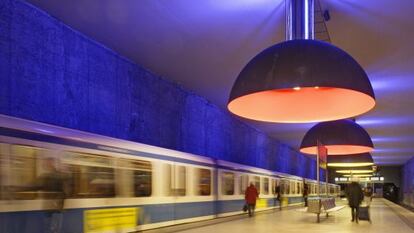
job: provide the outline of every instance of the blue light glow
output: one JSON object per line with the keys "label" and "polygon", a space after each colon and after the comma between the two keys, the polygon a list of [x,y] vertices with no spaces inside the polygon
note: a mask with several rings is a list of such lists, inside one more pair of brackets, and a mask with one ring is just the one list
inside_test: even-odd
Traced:
{"label": "blue light glow", "polygon": [[397,158],[402,159],[408,158],[410,156],[401,155],[385,156],[373,156],[375,155],[371,156],[374,158],[372,159],[381,160],[392,160]]}
{"label": "blue light glow", "polygon": [[400,92],[406,90],[410,90],[414,87],[414,83],[407,82],[407,80],[409,80],[413,77],[400,75],[392,74],[372,74],[368,71],[371,81],[372,79],[371,84],[374,90],[381,93],[394,91],[398,90]]}
{"label": "blue light glow", "polygon": [[[263,6],[274,7],[275,7],[285,2],[282,0],[227,0],[225,1],[208,1],[207,4],[215,7],[221,9],[234,11],[233,10],[247,9],[251,10],[255,8],[263,8]],[[200,3],[196,1],[194,3],[198,4]]]}
{"label": "blue light glow", "polygon": [[412,118],[404,116],[397,116],[395,117],[390,117],[372,118],[368,118],[358,119],[357,118],[356,123],[362,126],[368,126],[372,125],[383,126],[397,124],[406,123],[410,123],[412,120]]}
{"label": "blue light glow", "polygon": [[375,148],[374,151],[375,154],[390,153],[412,153],[414,152],[414,148]]}
{"label": "blue light glow", "polygon": [[414,140],[414,137],[371,137],[372,141],[375,142],[404,142]]}
{"label": "blue light glow", "polygon": [[378,119],[363,119],[359,120],[356,120],[356,123],[362,126],[367,125],[371,125],[380,124],[384,123],[384,120]]}

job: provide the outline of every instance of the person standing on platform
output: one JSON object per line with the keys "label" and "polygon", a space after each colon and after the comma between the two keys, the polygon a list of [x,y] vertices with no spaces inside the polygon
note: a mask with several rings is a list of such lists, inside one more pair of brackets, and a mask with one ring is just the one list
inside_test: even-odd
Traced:
{"label": "person standing on platform", "polygon": [[253,183],[250,183],[250,186],[246,189],[245,194],[245,199],[248,209],[249,218],[250,216],[251,218],[254,214],[256,203],[256,201],[259,196],[259,194],[256,188]]}
{"label": "person standing on platform", "polygon": [[361,203],[364,198],[364,194],[360,186],[357,182],[353,181],[348,186],[346,192],[349,205],[351,209],[352,218],[351,222],[356,221],[356,223],[358,223],[359,209],[359,207]]}
{"label": "person standing on platform", "polygon": [[280,185],[277,185],[275,189],[276,199],[279,203],[279,208],[281,211],[282,206],[281,201],[281,194]]}
{"label": "person standing on platform", "polygon": [[304,201],[305,203],[305,207],[309,206],[308,205],[308,188],[307,184],[304,183],[303,194]]}
{"label": "person standing on platform", "polygon": [[372,187],[368,186],[369,187],[366,187],[364,194],[365,196],[364,200],[367,206],[370,206],[372,199],[373,195],[373,191]]}

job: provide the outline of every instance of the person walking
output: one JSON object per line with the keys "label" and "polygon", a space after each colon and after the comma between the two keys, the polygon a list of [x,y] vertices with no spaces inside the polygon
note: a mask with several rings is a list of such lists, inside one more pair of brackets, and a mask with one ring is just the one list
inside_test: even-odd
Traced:
{"label": "person walking", "polygon": [[245,199],[248,209],[249,218],[250,216],[251,218],[254,214],[256,203],[256,201],[259,196],[259,194],[256,188],[253,183],[250,183],[250,186],[246,189],[245,194]]}
{"label": "person walking", "polygon": [[357,182],[353,181],[348,185],[346,193],[347,195],[348,203],[351,209],[352,218],[352,222],[356,221],[356,223],[358,223],[359,209],[359,207],[361,203],[364,198],[364,194],[360,186]]}

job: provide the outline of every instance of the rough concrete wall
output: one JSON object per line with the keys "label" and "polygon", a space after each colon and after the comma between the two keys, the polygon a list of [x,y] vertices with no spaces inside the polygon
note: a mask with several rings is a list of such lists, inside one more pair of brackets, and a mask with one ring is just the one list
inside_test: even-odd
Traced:
{"label": "rough concrete wall", "polygon": [[166,80],[135,64],[72,29],[40,10],[24,2],[17,0],[0,0],[0,113],[13,116],[114,137],[197,154],[312,178],[316,177],[315,161],[310,159],[262,133],[248,126],[232,116],[228,112],[213,105],[203,98],[183,89],[179,86]]}

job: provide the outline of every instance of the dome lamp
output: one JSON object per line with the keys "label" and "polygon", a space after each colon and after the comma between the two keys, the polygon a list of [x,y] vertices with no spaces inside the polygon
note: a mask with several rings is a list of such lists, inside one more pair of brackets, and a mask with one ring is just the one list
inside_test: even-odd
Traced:
{"label": "dome lamp", "polygon": [[338,121],[321,122],[312,127],[305,135],[301,143],[300,152],[308,154],[317,154],[317,141],[319,141],[327,148],[329,156],[336,155],[344,155],[357,154],[371,152],[374,147],[371,139],[368,133],[360,126],[352,120],[336,120]]}
{"label": "dome lamp", "polygon": [[297,123],[329,121],[348,118],[367,112],[375,106],[375,96],[369,79],[363,68],[346,52],[328,43],[313,40],[313,27],[314,23],[313,16],[313,0],[287,0],[286,10],[287,20],[286,41],[272,46],[262,51],[247,63],[238,76],[231,90],[227,108],[234,114],[249,119],[266,122]]}

